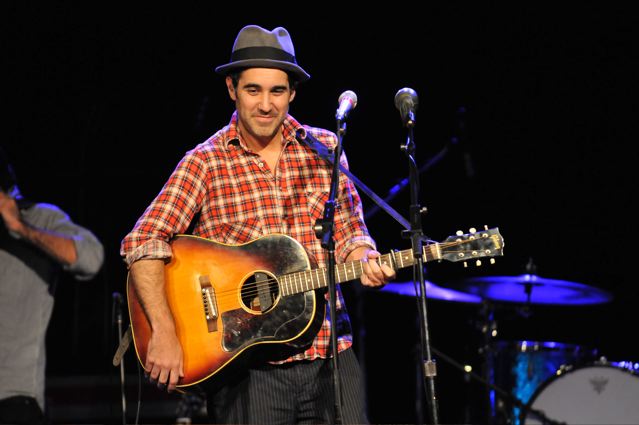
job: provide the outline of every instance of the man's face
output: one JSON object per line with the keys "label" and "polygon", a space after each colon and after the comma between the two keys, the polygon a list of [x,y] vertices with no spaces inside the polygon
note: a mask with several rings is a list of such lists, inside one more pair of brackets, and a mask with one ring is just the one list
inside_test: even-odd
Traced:
{"label": "man's face", "polygon": [[264,143],[276,136],[279,131],[280,127],[288,112],[289,104],[295,97],[295,92],[289,88],[288,75],[283,70],[266,68],[251,68],[245,70],[241,73],[236,90],[233,86],[229,76],[226,81],[230,97],[235,101],[238,113],[240,130],[243,136],[256,139]]}

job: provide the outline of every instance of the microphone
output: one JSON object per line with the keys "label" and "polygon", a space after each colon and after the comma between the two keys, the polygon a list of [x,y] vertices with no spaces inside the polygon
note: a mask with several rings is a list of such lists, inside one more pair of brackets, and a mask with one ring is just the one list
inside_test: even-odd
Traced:
{"label": "microphone", "polygon": [[122,324],[122,307],[123,299],[122,295],[118,292],[112,292],[112,299],[113,300],[112,307],[112,319],[114,323]]}
{"label": "microphone", "polygon": [[402,121],[406,127],[413,127],[415,123],[415,114],[418,104],[418,98],[417,93],[412,89],[408,87],[401,89],[396,93],[394,102],[396,107],[400,112]]}
{"label": "microphone", "polygon": [[354,109],[357,104],[357,95],[353,91],[347,90],[341,94],[338,100],[339,107],[336,112],[336,118],[339,122],[345,120],[351,110]]}

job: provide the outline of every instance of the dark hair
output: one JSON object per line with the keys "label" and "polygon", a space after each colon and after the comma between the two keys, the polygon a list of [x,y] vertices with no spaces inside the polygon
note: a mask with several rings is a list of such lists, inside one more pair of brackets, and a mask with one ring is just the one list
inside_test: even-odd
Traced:
{"label": "dark hair", "polygon": [[[227,76],[231,77],[232,81],[233,87],[237,89],[237,87],[241,74],[245,70],[249,68],[240,68],[228,73]],[[290,91],[296,91],[299,81],[295,74],[282,70],[288,75],[289,87]]]}
{"label": "dark hair", "polygon": [[17,183],[16,176],[12,166],[9,161],[8,157],[3,149],[0,146],[0,190],[5,192],[9,192]]}

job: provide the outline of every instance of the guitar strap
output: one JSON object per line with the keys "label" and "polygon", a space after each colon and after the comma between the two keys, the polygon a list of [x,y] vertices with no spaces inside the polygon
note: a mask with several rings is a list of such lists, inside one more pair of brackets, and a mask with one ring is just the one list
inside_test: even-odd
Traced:
{"label": "guitar strap", "polygon": [[[354,184],[380,207],[390,215],[403,226],[407,230],[411,229],[408,221],[369,188],[360,180],[341,164],[339,166],[342,173],[344,173]],[[301,137],[302,130],[298,130],[296,134],[296,138],[299,142],[313,150],[318,156],[326,161],[332,166],[334,159],[334,151],[323,144],[307,132],[306,133],[306,138]]]}
{"label": "guitar strap", "polygon": [[123,336],[117,349],[114,355],[112,362],[113,366],[119,366],[124,354],[129,347],[132,340],[132,331],[130,325],[127,330]]}

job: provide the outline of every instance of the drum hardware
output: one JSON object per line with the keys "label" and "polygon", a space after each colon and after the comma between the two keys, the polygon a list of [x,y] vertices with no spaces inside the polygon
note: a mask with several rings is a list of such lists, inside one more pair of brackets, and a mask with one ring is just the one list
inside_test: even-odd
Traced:
{"label": "drum hardware", "polygon": [[[517,276],[498,276],[471,278],[441,286],[426,281],[427,298],[458,302],[481,304],[481,318],[479,326],[482,338],[478,352],[482,359],[482,375],[473,372],[469,366],[461,364],[438,350],[432,349],[435,354],[462,372],[465,376],[475,380],[487,388],[487,400],[490,423],[497,423],[497,411],[506,412],[508,423],[520,424],[523,417],[535,418],[545,425],[551,425],[563,423],[547,411],[537,408],[531,402],[531,392],[544,380],[568,373],[578,367],[578,364],[589,356],[596,356],[595,351],[576,345],[547,341],[521,341],[501,342],[496,340],[498,333],[494,312],[495,305],[503,303],[514,305],[521,316],[525,318],[532,316],[532,305],[564,305],[569,306],[602,304],[612,300],[611,294],[595,287],[570,281],[546,278],[536,275],[536,267],[530,261],[525,274]],[[529,357],[525,369],[529,371],[535,361],[544,361],[536,358],[546,356],[547,368],[543,375],[534,376],[536,385],[528,381],[528,394],[524,400],[498,384],[498,363],[503,362],[502,344],[518,344],[518,349],[523,357]],[[409,283],[388,284],[382,291],[403,295],[415,295],[414,284]]]}
{"label": "drum hardware", "polygon": [[[448,283],[445,288],[477,296],[482,300],[482,306],[479,325],[482,341],[478,351],[483,360],[484,380],[495,385],[500,377],[496,375],[496,362],[503,362],[503,354],[495,350],[499,344],[496,340],[498,332],[497,325],[494,315],[494,305],[514,306],[518,314],[526,319],[532,316],[532,307],[539,305],[583,306],[606,303],[612,301],[612,295],[604,290],[580,283],[563,280],[546,278],[537,275],[537,267],[530,258],[523,274],[514,276],[501,276],[473,277]],[[491,388],[488,392],[486,399],[488,406],[487,410],[492,421],[497,423],[497,413],[507,411],[508,421],[512,420],[518,425],[518,420],[510,418],[514,412],[518,413],[520,408],[517,401],[522,401],[512,393],[507,397]],[[533,347],[542,348],[542,353],[553,349],[561,351],[567,348],[580,348],[553,342],[532,342],[532,346],[524,347],[530,357]],[[524,405],[535,388],[532,382],[527,382],[528,386],[524,394]],[[540,377],[536,376],[534,381],[540,384]],[[508,382],[503,382],[502,388],[509,386]],[[553,423],[547,418],[543,418],[548,423]],[[561,363],[552,365],[559,368]],[[544,375],[551,373],[545,370]]]}
{"label": "drum hardware", "polygon": [[[548,378],[569,371],[572,367],[591,362],[597,357],[597,350],[579,345],[550,341],[502,341],[494,341],[493,348],[494,352],[493,377],[494,381],[503,388],[509,389],[511,394],[525,404],[530,400],[537,388],[545,382]],[[505,406],[500,397],[495,398],[496,407],[494,413],[498,412],[505,417],[502,421],[496,421],[520,425],[520,406]]]}

